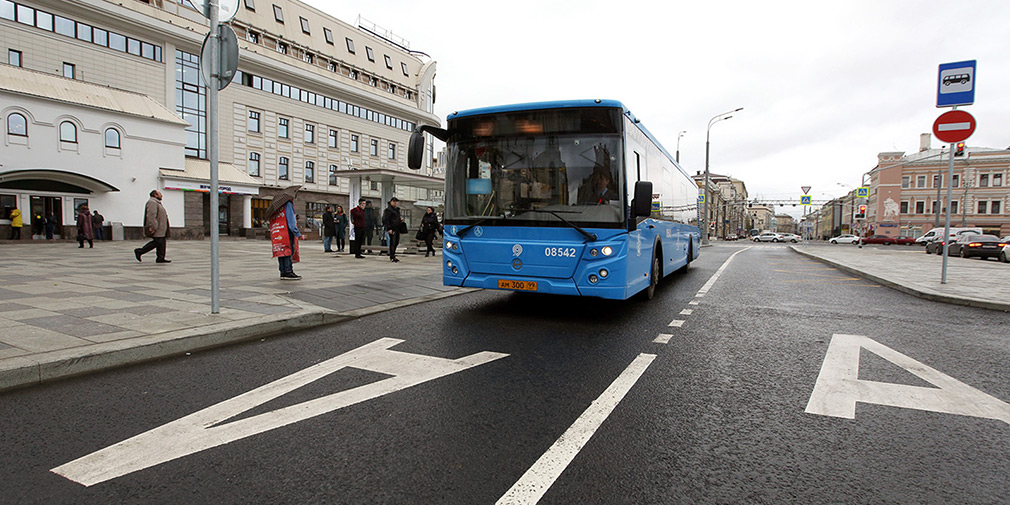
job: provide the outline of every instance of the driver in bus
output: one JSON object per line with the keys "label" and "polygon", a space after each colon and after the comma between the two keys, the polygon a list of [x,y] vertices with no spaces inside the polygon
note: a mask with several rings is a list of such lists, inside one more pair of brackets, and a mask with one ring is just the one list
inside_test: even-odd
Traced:
{"label": "driver in bus", "polygon": [[591,175],[585,181],[579,191],[579,204],[607,204],[620,198],[614,186],[610,173],[604,169],[595,169]]}

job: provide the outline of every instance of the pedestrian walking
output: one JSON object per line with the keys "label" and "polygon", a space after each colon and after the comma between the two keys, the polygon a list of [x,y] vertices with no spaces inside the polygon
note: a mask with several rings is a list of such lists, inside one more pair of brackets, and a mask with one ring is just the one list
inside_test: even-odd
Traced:
{"label": "pedestrian walking", "polygon": [[94,235],[97,240],[104,240],[104,233],[103,229],[104,217],[95,209],[91,218],[92,220],[92,226],[94,231]]}
{"label": "pedestrian walking", "polygon": [[45,218],[45,235],[47,240],[54,240],[54,234],[57,224],[56,218],[52,212],[48,212]]}
{"label": "pedestrian walking", "polygon": [[428,206],[426,212],[421,221],[421,227],[418,234],[421,239],[423,239],[426,245],[426,252],[425,257],[437,255],[433,247],[433,243],[436,233],[442,233],[441,227],[433,207]]}
{"label": "pedestrian walking", "polygon": [[355,258],[361,259],[365,257],[362,255],[361,246],[365,237],[366,221],[365,209],[366,205],[366,199],[359,197],[358,205],[351,210],[351,225],[353,229],[353,237],[351,241],[351,253],[353,253]]}
{"label": "pedestrian walking", "polygon": [[144,225],[144,236],[152,239],[142,247],[134,250],[137,261],[142,261],[141,256],[153,249],[156,250],[156,263],[170,263],[171,260],[166,259],[167,239],[170,235],[170,226],[167,212],[162,203],[162,194],[157,190],[152,190],[148,201],[145,206]]}
{"label": "pedestrian walking", "polygon": [[33,215],[32,224],[32,235],[43,235],[44,231],[44,218],[40,212]]}
{"label": "pedestrian walking", "polygon": [[333,238],[336,236],[336,230],[334,217],[331,206],[326,206],[322,217],[323,227],[323,237],[324,252],[334,252],[331,247]]}
{"label": "pedestrian walking", "polygon": [[[368,246],[372,245],[372,240],[376,229],[380,226],[377,209],[372,206],[372,202],[367,199],[364,210],[365,214],[365,240]],[[369,255],[373,252],[370,248],[368,250]]]}
{"label": "pedestrian walking", "polygon": [[9,236],[9,240],[21,240],[21,230],[23,226],[23,221],[20,209],[15,208],[10,211],[9,216],[11,220],[11,230]]}
{"label": "pedestrian walking", "polygon": [[94,236],[92,220],[92,216],[86,204],[81,204],[78,208],[76,219],[77,223],[77,240],[79,243],[79,248],[83,248],[85,240],[89,243],[89,248],[93,248],[93,242]]}
{"label": "pedestrian walking", "polygon": [[389,254],[390,262],[400,262],[396,257],[396,251],[400,238],[401,233],[405,230],[405,223],[400,213],[398,206],[399,201],[395,196],[389,201],[389,205],[384,211],[382,219],[382,225],[386,228],[389,240]]}
{"label": "pedestrian walking", "polygon": [[348,220],[347,215],[345,214],[342,206],[338,205],[336,214],[334,218],[335,220],[337,244],[337,252],[344,252],[346,244],[345,239],[347,234]]}
{"label": "pedestrian walking", "polygon": [[302,278],[293,272],[293,263],[299,262],[299,254],[298,239],[301,235],[297,225],[297,217],[295,213],[293,202],[294,198],[301,186],[290,186],[275,197],[265,212],[270,224],[270,231],[273,256],[277,258],[279,267],[281,280],[298,280]]}

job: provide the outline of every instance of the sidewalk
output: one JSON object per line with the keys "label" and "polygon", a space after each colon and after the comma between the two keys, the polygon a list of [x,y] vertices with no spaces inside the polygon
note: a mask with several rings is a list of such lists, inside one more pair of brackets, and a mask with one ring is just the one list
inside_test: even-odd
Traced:
{"label": "sidewalk", "polygon": [[94,248],[79,249],[75,242],[0,243],[0,390],[8,389],[249,339],[347,320],[376,312],[472,291],[468,289],[441,286],[441,255],[431,259],[418,255],[399,255],[400,263],[390,264],[387,257],[375,255],[359,260],[346,253],[323,253],[320,241],[303,242],[301,263],[294,265],[301,281],[280,281],[277,260],[271,257],[269,240],[221,240],[220,245],[220,314],[210,314],[210,241],[168,241],[168,264],[156,264],[153,250],[138,264],[132,252],[144,242],[96,242]]}
{"label": "sidewalk", "polygon": [[921,246],[859,247],[852,245],[837,245],[813,243],[790,246],[797,252],[900,291],[922,298],[940,302],[972,306],[1010,312],[1010,264],[1001,263],[993,259],[981,260],[976,258],[964,259],[957,257],[948,258],[947,283],[941,285],[942,256],[927,255]]}

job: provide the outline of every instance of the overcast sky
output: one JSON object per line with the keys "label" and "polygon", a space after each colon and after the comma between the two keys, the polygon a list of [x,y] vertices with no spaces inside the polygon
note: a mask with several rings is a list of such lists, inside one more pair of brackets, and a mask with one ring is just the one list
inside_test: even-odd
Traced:
{"label": "overcast sky", "polygon": [[[752,198],[798,200],[801,186],[811,186],[814,200],[846,194],[875,163],[881,151],[917,152],[920,133],[930,132],[934,119],[946,109],[936,109],[938,64],[977,59],[976,104],[961,108],[973,113],[979,125],[967,145],[997,148],[1010,147],[1010,3],[1006,0],[966,1],[752,1],[529,1],[307,0],[311,4],[353,25],[359,15],[409,41],[411,49],[426,52],[437,62],[437,115],[443,120],[451,111],[507,103],[564,99],[603,98],[621,100],[673,154],[680,130],[688,131],[680,141],[681,165],[690,173],[704,170],[706,125],[712,116],[744,106],[744,110],[711,127],[710,171],[743,179]],[[801,207],[779,207],[781,211],[799,216]]]}

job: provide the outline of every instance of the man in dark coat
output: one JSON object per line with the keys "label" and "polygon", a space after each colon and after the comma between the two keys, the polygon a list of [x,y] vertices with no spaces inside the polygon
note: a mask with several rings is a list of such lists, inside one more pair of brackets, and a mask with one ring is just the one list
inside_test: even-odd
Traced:
{"label": "man in dark coat", "polygon": [[166,240],[170,233],[170,225],[167,212],[162,204],[162,194],[157,190],[151,190],[150,198],[145,206],[144,229],[144,235],[152,240],[142,247],[134,250],[137,261],[142,261],[141,256],[152,249],[156,250],[156,263],[168,263],[172,261],[165,258],[166,252]]}
{"label": "man in dark coat", "polygon": [[331,206],[326,206],[325,211],[322,216],[323,228],[323,233],[324,237],[323,241],[324,247],[324,252],[333,252],[331,246],[333,237],[336,236],[336,231],[335,222]]}
{"label": "man in dark coat", "polygon": [[389,239],[389,255],[391,263],[400,261],[396,257],[396,249],[400,240],[401,225],[404,221],[400,213],[398,206],[398,199],[394,197],[389,201],[389,205],[383,213],[382,224],[386,228]]}
{"label": "man in dark coat", "polygon": [[[372,241],[375,231],[379,226],[378,212],[376,208],[372,206],[372,201],[367,200],[364,208],[365,222],[365,240],[368,246],[372,245]],[[373,250],[369,249],[368,252],[371,254]]]}
{"label": "man in dark coat", "polygon": [[365,198],[359,198],[358,205],[350,211],[351,219],[351,225],[353,229],[354,237],[351,241],[351,250],[355,258],[361,259],[365,257],[361,253],[361,247],[365,234],[366,217],[364,211],[366,200]]}

